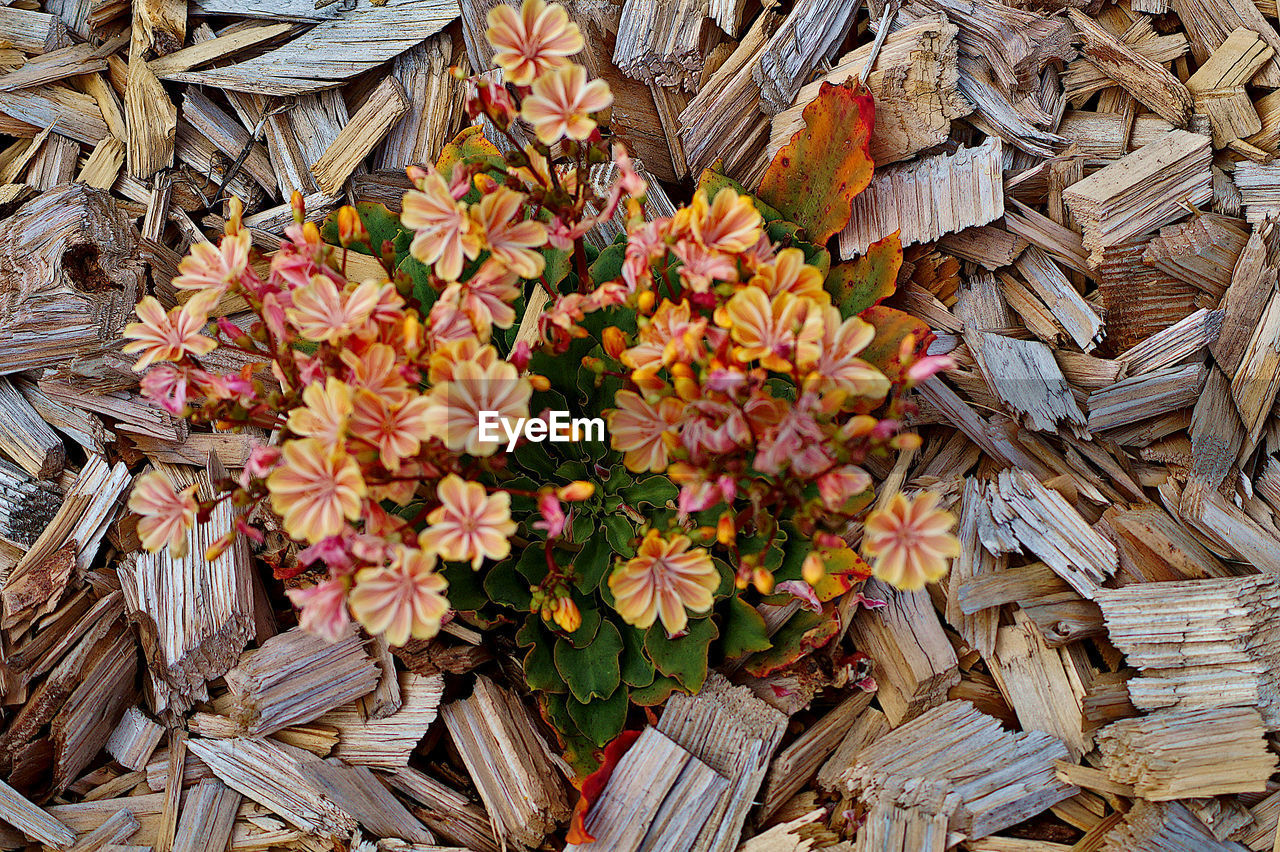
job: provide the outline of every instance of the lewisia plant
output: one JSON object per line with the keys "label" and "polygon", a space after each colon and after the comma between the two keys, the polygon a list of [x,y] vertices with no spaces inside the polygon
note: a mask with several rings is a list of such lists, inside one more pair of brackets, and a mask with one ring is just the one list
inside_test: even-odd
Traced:
{"label": "lewisia plant", "polygon": [[[755,196],[722,174],[704,173],[690,203],[670,218],[645,219],[643,172],[604,134],[613,95],[571,58],[583,48],[582,35],[560,6],[527,0],[491,11],[487,34],[504,81],[466,80],[474,126],[449,143],[436,166],[413,167],[399,217],[375,206],[343,207],[323,226],[308,221],[299,196],[280,248],[269,259],[257,256],[234,199],[221,242],[197,244],[179,266],[177,306],[146,297],[125,332],[146,396],[175,415],[222,429],[253,428],[264,437],[237,476],[215,483],[215,494],[176,489],[159,469],[141,476],[130,499],[144,548],[183,552],[190,530],[224,500],[239,511],[234,534],[262,543],[264,522],[298,543],[297,561],[279,569],[305,628],[334,637],[353,619],[393,645],[432,637],[458,613],[481,628],[512,620],[491,608],[525,610],[526,669],[558,727],[599,746],[620,729],[629,696],[655,703],[675,688],[696,689],[705,673],[711,639],[719,635],[724,655],[774,654],[758,671],[785,664],[819,644],[810,625],[793,649],[779,649],[745,595],[773,602],[798,596],[807,611],[831,613],[833,599],[870,574],[909,590],[941,577],[958,551],[952,517],[931,493],[875,500],[867,461],[919,445],[902,427],[911,410],[907,390],[950,364],[924,352],[928,329],[877,302],[891,293],[902,249],[890,240],[859,262],[834,266],[823,245],[848,219],[850,198],[870,180],[871,99],[854,86],[825,87],[795,141],[778,155]],[[496,440],[481,425],[483,411],[514,422],[563,408],[607,420],[607,439],[567,445]],[[357,281],[345,273],[351,251],[375,257],[384,273]],[[604,222],[626,223],[615,243],[599,251],[586,238]],[[582,681],[592,648],[613,661],[611,676]],[[216,349],[244,366],[230,375],[207,367]],[[618,723],[601,726],[577,710],[607,705]],[[537,295],[543,307],[517,336],[517,319]]]}

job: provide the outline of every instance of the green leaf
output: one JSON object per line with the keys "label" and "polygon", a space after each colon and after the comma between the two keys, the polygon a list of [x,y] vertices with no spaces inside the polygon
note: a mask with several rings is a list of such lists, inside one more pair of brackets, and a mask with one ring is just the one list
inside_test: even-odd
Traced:
{"label": "green leaf", "polygon": [[722,172],[723,164],[721,160],[716,160],[712,165],[705,169],[699,177],[696,189],[701,190],[706,190],[708,200],[714,200],[715,196],[724,188],[731,188],[740,195],[746,195],[751,197],[754,205],[767,223],[786,219],[785,214],[765,201],[760,197],[747,191],[745,187],[737,181]]}
{"label": "green leaf", "polygon": [[583,547],[573,558],[573,564],[575,575],[575,585],[583,594],[590,594],[596,590],[611,568],[614,560],[614,552],[605,536],[597,532],[584,542]]}
{"label": "green leaf", "polygon": [[593,700],[587,703],[582,703],[570,697],[566,703],[568,714],[575,723],[580,732],[597,747],[603,747],[620,734],[624,726],[629,705],[627,688],[623,687],[616,690],[609,698]]}
{"label": "green leaf", "polygon": [[624,643],[624,651],[621,662],[621,679],[632,687],[646,687],[654,681],[655,668],[644,652],[645,633],[630,625],[617,626]]}
{"label": "green leaf", "polygon": [[701,689],[708,672],[708,652],[710,644],[718,637],[719,631],[710,617],[703,617],[689,621],[686,635],[675,639],[669,638],[661,622],[657,622],[648,629],[645,641],[645,649],[658,671],[677,680],[684,688],[696,693]]}
{"label": "green leaf", "polygon": [[535,691],[558,693],[567,692],[567,686],[556,668],[553,657],[553,649],[557,638],[542,625],[540,615],[532,614],[527,617],[523,626],[517,635],[518,644],[532,646],[524,657],[523,666],[526,681],[531,689]]}
{"label": "green leaf", "polygon": [[621,682],[619,656],[623,649],[623,641],[617,628],[610,621],[602,621],[594,642],[584,648],[574,648],[571,643],[563,639],[557,640],[554,651],[554,661],[557,669],[575,698],[584,704],[594,697],[605,698],[613,694]]}
{"label": "green leaf", "polygon": [[840,622],[833,605],[827,605],[821,612],[800,609],[773,635],[771,648],[750,658],[743,669],[756,677],[762,677],[788,665],[826,644],[840,632]]}
{"label": "green leaf", "polygon": [[[355,206],[358,217],[370,235],[374,256],[378,256],[384,241],[390,240],[394,245],[402,235],[409,233],[408,229],[403,227],[398,216],[380,202],[358,202]],[[336,211],[326,218],[321,228],[322,239],[333,245],[340,245],[337,226],[337,216]],[[369,255],[368,247],[361,246],[350,249],[357,253]]]}
{"label": "green leaf", "polygon": [[516,568],[516,560],[509,558],[490,567],[484,579],[484,590],[489,599],[495,603],[520,611],[528,611],[531,604],[530,582]]}
{"label": "green leaf", "polygon": [[789,219],[805,228],[814,244],[824,244],[847,224],[851,216],[851,200],[869,184],[875,167],[868,150],[874,119],[873,97],[857,84],[834,85],[823,82],[817,98],[803,110],[805,126],[794,135],[789,143],[779,150],[763,176],[758,191],[763,200],[776,207]]}
{"label": "green leaf", "polygon": [[431,268],[412,257],[407,255],[398,263],[397,270],[408,275],[412,282],[412,296],[418,303],[418,308],[425,316],[439,296],[439,292],[430,284]]}
{"label": "green leaf", "polygon": [[439,570],[448,582],[448,600],[453,609],[461,611],[477,611],[489,603],[489,597],[485,591],[483,579],[478,571],[473,571],[469,563],[442,563]]}
{"label": "green leaf", "polygon": [[600,252],[599,256],[589,269],[591,279],[598,284],[620,278],[625,258],[625,251],[626,245],[625,240],[610,245]]}
{"label": "green leaf", "polygon": [[853,261],[842,263],[832,269],[826,278],[825,287],[843,317],[854,316],[884,300],[895,292],[897,278],[903,259],[901,243],[897,232],[871,245],[865,254]]}
{"label": "green leaf", "polygon": [[445,144],[435,166],[448,183],[451,179],[454,167],[461,162],[484,163],[488,169],[505,175],[506,165],[499,149],[484,136],[482,127],[475,125],[464,129],[449,142]]}
{"label": "green leaf", "polygon": [[579,778],[585,777],[596,770],[600,765],[596,757],[594,744],[580,732],[568,711],[567,704],[573,700],[568,694],[540,693],[537,696],[539,707],[544,719],[553,727],[564,751],[564,757]]}
{"label": "green leaf", "polygon": [[679,487],[674,484],[669,477],[662,475],[652,475],[638,481],[632,485],[621,490],[621,495],[630,506],[637,507],[643,503],[658,507],[664,506],[670,501],[676,500],[679,495]]}
{"label": "green leaf", "polygon": [[631,539],[635,537],[635,529],[631,521],[622,515],[616,514],[604,518],[604,526],[607,539],[614,552],[628,559],[635,555],[635,550],[631,543]]}
{"label": "green leaf", "polygon": [[639,706],[649,707],[659,705],[666,701],[672,694],[678,691],[683,691],[680,683],[673,678],[662,675],[658,675],[649,686],[632,690],[630,696],[631,702]]}
{"label": "green leaf", "polygon": [[599,610],[593,605],[588,605],[579,598],[574,601],[579,606],[582,622],[578,629],[570,633],[566,634],[566,638],[575,649],[581,649],[595,641],[602,623],[602,617]]}
{"label": "green leaf", "polygon": [[735,595],[730,598],[724,621],[723,653],[726,658],[733,659],[749,653],[764,651],[770,648],[771,644],[763,617],[755,608]]}

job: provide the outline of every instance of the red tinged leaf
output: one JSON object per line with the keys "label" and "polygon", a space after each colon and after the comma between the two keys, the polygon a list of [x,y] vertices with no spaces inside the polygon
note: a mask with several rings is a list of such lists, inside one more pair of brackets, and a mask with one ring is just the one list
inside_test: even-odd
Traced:
{"label": "red tinged leaf", "polygon": [[922,352],[932,340],[934,336],[928,325],[919,319],[899,310],[878,304],[863,311],[859,316],[876,329],[876,335],[871,344],[858,355],[878,368],[893,382],[901,381],[902,365],[900,357],[900,348],[907,335],[914,335],[914,352]]}
{"label": "red tinged leaf", "polygon": [[878,304],[895,292],[897,278],[903,262],[903,251],[897,231],[889,236],[871,245],[866,253],[855,260],[842,263],[831,269],[825,281],[825,287],[844,317],[852,316]]}
{"label": "red tinged leaf", "polygon": [[602,761],[599,769],[584,779],[580,789],[580,796],[575,806],[566,838],[568,843],[579,844],[594,842],[595,838],[585,830],[585,819],[595,801],[600,797],[620,760],[639,737],[641,732],[637,731],[624,731],[605,747]]}
{"label": "red tinged leaf", "polygon": [[464,129],[443,147],[435,168],[444,176],[447,182],[451,178],[454,167],[461,162],[482,162],[491,170],[505,172],[505,163],[500,150],[484,136],[482,127],[475,125]]}
{"label": "red tinged leaf", "polygon": [[869,184],[875,167],[868,150],[874,119],[873,97],[857,83],[852,81],[842,85],[822,84],[817,98],[803,110],[805,125],[776,155],[763,176],[758,193],[760,198],[806,229],[812,242],[822,246],[850,221],[852,199]]}

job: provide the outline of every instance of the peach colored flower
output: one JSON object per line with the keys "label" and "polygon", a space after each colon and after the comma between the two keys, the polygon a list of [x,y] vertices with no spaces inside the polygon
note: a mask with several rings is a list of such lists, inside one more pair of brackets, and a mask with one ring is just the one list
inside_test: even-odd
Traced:
{"label": "peach colored flower", "polygon": [[904,590],[917,590],[943,577],[949,569],[949,560],[960,555],[960,543],[950,532],[956,519],[950,512],[937,508],[938,494],[925,491],[911,501],[900,492],[894,494],[884,507],[874,510],[865,522],[862,546],[863,553],[872,560],[873,573],[879,579]]}
{"label": "peach colored flower", "polygon": [[508,4],[499,5],[489,11],[487,18],[489,26],[485,34],[494,51],[493,62],[504,70],[504,81],[521,86],[527,85],[543,72],[567,64],[565,57],[575,54],[583,49],[583,41],[578,25],[570,21],[564,8],[557,4],[548,4],[541,0],[524,0],[518,13]]}
{"label": "peach colored flower", "polygon": [[607,581],[615,599],[615,608],[626,622],[642,629],[649,628],[659,617],[668,635],[678,634],[687,627],[687,609],[700,613],[708,611],[713,604],[713,594],[720,583],[720,576],[705,548],[691,548],[692,541],[686,536],[678,533],[667,539],[651,528],[642,541],[636,556],[614,570]]}
{"label": "peach colored flower", "polygon": [[250,269],[249,259],[250,255],[251,237],[248,229],[242,229],[223,237],[218,245],[206,241],[193,243],[188,254],[180,261],[178,268],[179,275],[173,279],[173,285],[180,289],[200,291],[208,294],[209,304],[216,302],[231,285],[239,281]]}
{"label": "peach colored flower", "polygon": [[365,326],[380,298],[383,285],[373,280],[367,281],[348,291],[340,291],[332,280],[326,276],[316,275],[309,284],[293,292],[292,297],[293,307],[286,309],[286,315],[301,336],[311,341],[336,343],[360,330]]}
{"label": "peach colored flower", "polygon": [[402,397],[407,391],[407,381],[400,371],[395,349],[384,343],[372,343],[361,354],[349,349],[343,349],[339,356],[350,371],[349,380],[352,385],[393,400]]}
{"label": "peach colored flower", "polygon": [[857,316],[844,319],[836,307],[829,305],[822,310],[823,335],[820,345],[820,353],[806,382],[806,389],[833,396],[826,404],[827,409],[838,408],[847,396],[881,399],[888,393],[891,383],[878,368],[856,356],[874,340],[875,328]]}
{"label": "peach colored flower", "polygon": [[316,438],[328,449],[336,449],[345,437],[348,421],[352,412],[352,388],[338,379],[329,376],[324,383],[316,382],[306,386],[302,395],[304,406],[291,410],[287,424],[289,429],[297,435]]}
{"label": "peach colored flower", "polygon": [[522,278],[537,278],[542,272],[546,263],[544,257],[534,249],[546,244],[547,230],[541,222],[520,219],[527,196],[503,186],[499,186],[484,197],[471,211],[476,226],[484,236],[484,241],[491,254],[492,259]]}
{"label": "peach colored flower", "polygon": [[404,645],[410,638],[429,639],[439,632],[442,620],[449,610],[449,604],[444,595],[448,584],[444,577],[435,572],[436,555],[426,551],[397,546],[389,564],[385,567],[363,568],[355,574],[355,585],[348,597],[351,609],[357,620],[373,634],[382,634],[390,646]]}
{"label": "peach colored flower", "polygon": [[376,448],[383,466],[394,473],[400,469],[401,460],[417,455],[422,441],[430,440],[435,431],[428,417],[430,405],[427,397],[415,394],[402,401],[380,396],[361,388],[355,392],[354,410],[350,423],[351,434]]}
{"label": "peach colored flower", "polygon": [[467,212],[466,205],[454,199],[445,181],[434,169],[426,170],[410,166],[409,176],[417,188],[406,193],[403,199],[401,223],[416,232],[410,247],[410,254],[424,264],[433,265],[435,273],[447,282],[457,280],[462,270],[465,259],[476,259],[480,250],[480,239]]}
{"label": "peach colored flower", "polygon": [[806,263],[803,251],[797,248],[787,248],[779,251],[774,262],[760,267],[749,283],[762,289],[772,297],[784,292],[810,299],[823,305],[830,304],[830,296],[824,288],[824,279],[820,270]]}
{"label": "peach colored flower", "polygon": [[717,323],[730,328],[733,340],[740,345],[735,354],[742,361],[759,360],[766,369],[787,373],[796,368],[807,370],[820,354],[819,342],[824,330],[822,314],[811,301],[786,292],[772,298],[758,287],[747,287],[737,292],[716,314]]}
{"label": "peach colored flower", "polygon": [[547,146],[562,138],[584,140],[596,129],[596,122],[590,116],[607,108],[613,103],[613,96],[605,82],[599,79],[588,82],[586,69],[578,65],[570,64],[565,67],[549,71],[533,81],[531,95],[526,97],[522,105],[521,115],[533,128],[539,140]]}
{"label": "peach colored flower", "polygon": [[173,557],[180,558],[187,553],[187,532],[195,525],[198,506],[195,496],[196,486],[192,485],[176,493],[169,478],[163,471],[153,470],[139,477],[134,484],[128,503],[129,510],[139,515],[137,531],[144,550],[155,552],[167,547]]}
{"label": "peach colored flower", "polygon": [[331,579],[304,589],[290,589],[286,591],[287,598],[300,610],[299,626],[304,630],[318,635],[331,642],[340,639],[350,623],[346,605],[346,587],[341,580]]}
{"label": "peach colored flower", "polygon": [[167,313],[154,297],[146,296],[135,306],[135,312],[141,321],[125,325],[124,336],[129,339],[122,349],[126,353],[142,352],[132,368],[138,372],[158,361],[177,361],[187,355],[201,356],[207,354],[217,347],[216,341],[200,333],[207,321],[205,299],[192,299],[181,307],[172,309]]}
{"label": "peach colored flower", "polygon": [[480,483],[465,481],[456,474],[449,474],[437,484],[436,496],[443,504],[427,515],[428,526],[419,536],[419,546],[436,551],[442,559],[450,561],[470,561],[473,570],[478,570],[486,557],[499,561],[511,553],[509,538],[516,530],[516,523],[510,519],[510,495],[502,490],[489,495]]}
{"label": "peach colored flower", "polygon": [[437,301],[451,300],[470,319],[478,337],[488,339],[493,327],[508,328],[515,323],[516,313],[512,305],[521,295],[521,289],[517,285],[517,274],[491,259],[468,281],[448,285]]}
{"label": "peach colored flower", "polygon": [[689,302],[685,300],[675,303],[664,299],[651,318],[641,324],[636,345],[623,351],[620,360],[639,374],[634,377],[638,384],[644,384],[646,379],[661,368],[677,362],[692,362],[700,352],[707,332],[707,318],[693,316]]}
{"label": "peach colored flower", "polygon": [[672,397],[662,399],[655,407],[631,390],[621,390],[615,396],[616,408],[606,412],[612,447],[624,453],[624,466],[635,472],[663,472],[669,463],[668,444],[674,437],[674,425],[682,417],[683,405]]}
{"label": "peach colored flower", "polygon": [[757,244],[762,233],[763,218],[749,196],[739,194],[731,188],[725,187],[718,192],[713,200],[709,201],[706,190],[698,190],[689,206],[678,211],[673,221],[673,227],[678,231],[686,230],[699,243],[708,250],[730,254],[743,253]]}
{"label": "peach colored flower", "polygon": [[314,544],[328,536],[340,533],[345,519],[354,520],[359,519],[366,486],[357,463],[342,451],[333,451],[315,437],[286,441],[282,447],[283,463],[270,474],[266,482],[273,510],[281,516],[286,530],[291,536]]}
{"label": "peach colored flower", "polygon": [[496,412],[498,417],[512,420],[528,417],[528,405],[532,389],[527,379],[520,376],[514,366],[504,361],[496,361],[485,366],[476,361],[463,361],[454,365],[452,378],[433,387],[430,392],[431,410],[428,416],[440,433],[443,441],[450,450],[464,452],[477,456],[490,456],[507,444],[501,427],[497,428],[498,440],[482,442],[480,434],[481,412]]}
{"label": "peach colored flower", "polygon": [[486,369],[500,360],[496,349],[491,345],[483,343],[473,336],[448,342],[435,349],[430,358],[428,372],[428,378],[431,384],[435,385],[452,379],[455,367],[459,362],[474,361],[481,367]]}

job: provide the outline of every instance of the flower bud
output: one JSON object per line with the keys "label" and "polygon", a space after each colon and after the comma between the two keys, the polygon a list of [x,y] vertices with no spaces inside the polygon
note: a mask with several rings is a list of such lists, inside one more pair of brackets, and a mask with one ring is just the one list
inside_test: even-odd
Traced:
{"label": "flower bud", "polygon": [[254,349],[254,343],[249,334],[243,329],[233,323],[225,317],[219,317],[216,322],[219,332],[229,340],[233,345],[247,349]]}
{"label": "flower bud", "polygon": [[234,543],[235,537],[234,531],[224,534],[214,541],[205,551],[204,558],[206,562],[212,562],[216,560]]}
{"label": "flower bud", "polygon": [[291,193],[290,204],[292,215],[295,224],[302,224],[305,220],[306,216],[304,196],[300,191],[295,190]]}
{"label": "flower bud", "polygon": [[337,219],[338,232],[340,244],[345,248],[361,244],[370,244],[372,238],[360,218],[355,208],[349,205],[345,205],[338,210]]}
{"label": "flower bud", "polygon": [[716,533],[717,542],[725,546],[731,546],[736,539],[736,527],[732,512],[725,512],[720,517],[717,524]]}
{"label": "flower bud", "polygon": [[650,290],[646,290],[638,295],[637,300],[637,308],[639,312],[646,315],[651,313],[654,308],[656,300],[655,294]]}
{"label": "flower bud", "polygon": [[556,492],[556,496],[561,500],[568,502],[579,502],[590,498],[595,493],[595,488],[594,484],[586,481],[578,480],[560,488]]}
{"label": "flower bud", "polygon": [[754,569],[752,581],[756,589],[762,594],[770,594],[773,590],[775,581],[772,573],[762,567]]}
{"label": "flower bud", "polygon": [[563,630],[570,633],[575,631],[582,625],[582,618],[579,609],[570,597],[563,597],[558,599],[554,612],[554,621]]}
{"label": "flower bud", "polygon": [[802,570],[802,578],[811,586],[815,586],[822,580],[826,573],[824,561],[817,551],[811,551],[806,557],[803,563]]}
{"label": "flower bud", "polygon": [[531,386],[535,391],[546,391],[551,387],[548,377],[537,374],[529,374],[528,378]]}
{"label": "flower bud", "polygon": [[582,366],[591,372],[597,375],[603,375],[607,367],[602,360],[591,356],[583,356],[581,360]]}
{"label": "flower bud", "polygon": [[622,353],[626,348],[626,337],[624,333],[621,329],[615,326],[610,326],[604,329],[602,336],[603,348],[610,357],[615,359],[619,359]]}
{"label": "flower bud", "polygon": [[918,434],[912,433],[903,433],[893,437],[890,441],[891,447],[898,450],[914,450],[919,448],[922,444],[922,439]]}

